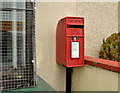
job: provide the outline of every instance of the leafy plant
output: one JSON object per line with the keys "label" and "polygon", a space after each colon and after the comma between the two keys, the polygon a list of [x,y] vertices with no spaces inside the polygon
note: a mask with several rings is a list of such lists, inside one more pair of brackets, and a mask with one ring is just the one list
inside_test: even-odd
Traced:
{"label": "leafy plant", "polygon": [[99,58],[111,60],[120,62],[120,42],[119,38],[120,36],[120,32],[118,33],[113,33],[112,35],[105,39],[104,37],[103,41],[103,45],[102,43],[101,48],[99,54]]}

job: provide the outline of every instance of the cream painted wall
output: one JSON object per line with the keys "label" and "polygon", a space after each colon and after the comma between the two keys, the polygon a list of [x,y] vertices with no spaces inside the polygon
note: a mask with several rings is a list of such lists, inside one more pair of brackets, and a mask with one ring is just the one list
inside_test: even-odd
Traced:
{"label": "cream painted wall", "polygon": [[72,82],[72,91],[118,91],[118,73],[117,73],[103,69],[87,65],[85,65],[85,66],[78,69],[79,68],[75,68],[73,69]]}
{"label": "cream painted wall", "polygon": [[65,67],[61,66],[57,64],[56,63],[56,28],[58,20],[66,16],[75,16],[76,14],[76,3],[59,3],[55,3],[51,2],[51,3],[46,2],[40,3],[42,2],[36,2],[36,40],[37,64],[37,71],[38,75],[42,78],[56,90],[58,91],[62,91],[65,90],[66,79],[66,72]]}
{"label": "cream painted wall", "polygon": [[[98,51],[99,53],[101,43],[103,38],[108,36],[114,32],[118,32],[118,3],[112,2],[98,2],[100,3],[94,2],[36,2],[36,41],[37,67],[37,71],[38,75],[42,78],[56,90],[61,91],[65,90],[65,84],[66,72],[65,67],[56,64],[56,28],[58,20],[66,16],[83,16],[85,19],[85,55],[89,56],[98,57]],[[73,78],[72,89],[77,91],[78,90],[99,90],[117,90],[117,75],[116,73],[93,67],[90,68],[85,66],[86,67],[79,68],[75,68],[73,72]],[[102,84],[103,77],[105,77],[106,82]],[[112,84],[115,86],[109,86],[109,84]],[[105,84],[106,88],[102,85]],[[92,81],[89,79],[91,77]],[[96,86],[96,89],[93,87]],[[108,77],[109,79],[108,81],[107,79]],[[77,80],[79,80],[78,82],[77,84]],[[88,84],[87,85],[87,86],[84,85]]]}

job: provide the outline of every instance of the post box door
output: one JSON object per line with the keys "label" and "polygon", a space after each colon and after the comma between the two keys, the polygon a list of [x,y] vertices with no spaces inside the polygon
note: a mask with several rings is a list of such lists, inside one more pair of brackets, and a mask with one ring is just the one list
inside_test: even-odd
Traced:
{"label": "post box door", "polygon": [[67,62],[66,62],[68,66],[74,66],[75,64],[75,66],[79,65],[80,66],[81,64],[81,67],[84,63],[84,38],[82,37],[77,37],[76,41],[74,37],[66,37],[66,58]]}

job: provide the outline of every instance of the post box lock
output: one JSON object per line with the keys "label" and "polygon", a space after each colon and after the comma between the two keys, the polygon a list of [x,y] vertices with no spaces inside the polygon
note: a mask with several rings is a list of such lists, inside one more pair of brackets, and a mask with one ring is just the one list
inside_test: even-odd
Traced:
{"label": "post box lock", "polygon": [[56,31],[56,62],[59,64],[63,65],[67,67],[79,67],[84,65],[84,18],[82,17],[64,17],[66,18],[62,18],[58,23]]}
{"label": "post box lock", "polygon": [[77,37],[74,37],[74,41],[78,40],[77,39]]}

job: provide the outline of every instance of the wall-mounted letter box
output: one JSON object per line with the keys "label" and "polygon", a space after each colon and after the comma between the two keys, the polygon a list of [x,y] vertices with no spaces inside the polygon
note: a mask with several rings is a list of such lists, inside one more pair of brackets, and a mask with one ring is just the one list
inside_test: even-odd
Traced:
{"label": "wall-mounted letter box", "polygon": [[58,23],[56,31],[56,59],[57,63],[63,65],[67,67],[79,67],[84,65],[84,18],[82,17],[66,17],[62,19],[58,22]]}

